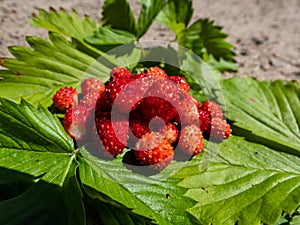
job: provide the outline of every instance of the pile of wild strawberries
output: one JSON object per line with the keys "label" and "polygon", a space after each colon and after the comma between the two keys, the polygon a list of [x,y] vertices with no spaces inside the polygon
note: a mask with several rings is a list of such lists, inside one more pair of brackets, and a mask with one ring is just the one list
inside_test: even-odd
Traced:
{"label": "pile of wild strawberries", "polygon": [[116,67],[111,72],[111,77],[109,83],[103,84],[99,79],[91,78],[83,81],[81,85],[81,92],[80,96],[73,87],[60,88],[53,97],[53,103],[56,108],[65,113],[63,120],[64,127],[68,134],[77,142],[83,142],[88,139],[93,141],[93,146],[102,157],[116,156],[122,153],[125,148],[131,148],[137,161],[141,165],[148,166],[155,171],[159,171],[166,167],[174,158],[175,149],[182,154],[191,157],[198,154],[203,150],[204,138],[219,142],[231,135],[231,128],[224,119],[223,113],[219,105],[213,101],[208,100],[201,104],[188,94],[190,87],[186,80],[180,76],[168,76],[160,67],[151,67],[147,71],[137,74],[132,74],[126,68]]}

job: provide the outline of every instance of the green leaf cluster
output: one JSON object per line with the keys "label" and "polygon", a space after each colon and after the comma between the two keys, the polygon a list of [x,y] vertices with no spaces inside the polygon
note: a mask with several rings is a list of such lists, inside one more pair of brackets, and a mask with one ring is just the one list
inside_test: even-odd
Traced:
{"label": "green leaf cluster", "polygon": [[[1,223],[8,224],[36,224],[62,223],[67,224],[86,224],[85,207],[89,207],[108,216],[97,216],[105,224],[134,224],[233,224],[237,223],[249,225],[262,223],[275,224],[283,212],[292,213],[300,204],[300,158],[292,152],[283,152],[260,141],[256,141],[238,132],[221,144],[208,143],[203,154],[186,163],[174,162],[158,175],[146,176],[133,172],[118,160],[107,161],[96,158],[83,148],[74,150],[72,141],[64,131],[58,119],[42,106],[36,108],[27,102],[15,103],[9,100],[1,99],[0,112],[1,137],[0,148],[1,155],[0,166],[1,211],[0,218]],[[234,94],[233,88],[226,89],[239,79],[224,80],[223,89],[229,95]],[[266,137],[273,137],[268,131],[277,129],[269,127],[261,130],[266,133]],[[249,89],[250,85],[246,82],[238,88],[242,90]],[[257,101],[261,101],[269,92],[263,91]],[[284,91],[290,84],[282,83],[279,89]],[[290,106],[291,111],[300,106],[297,102]],[[297,95],[300,88],[296,84],[293,96]],[[251,79],[247,80],[258,85],[265,84]],[[239,110],[245,110],[246,106],[240,105]],[[271,86],[277,83],[267,82]],[[282,135],[287,130],[281,130]],[[292,221],[298,221],[296,216]],[[248,96],[244,93],[241,98]],[[249,125],[253,122],[249,119]],[[300,132],[296,129],[292,132]],[[248,79],[239,78],[243,81]]]}
{"label": "green leaf cluster", "polygon": [[234,57],[233,46],[225,40],[228,35],[222,32],[222,27],[214,25],[214,21],[207,19],[199,19],[190,25],[189,26],[193,13],[192,0],[185,1],[175,0],[170,0],[165,6],[156,19],[158,21],[167,27],[175,33],[179,45],[191,50],[205,61],[220,71],[229,70],[236,71],[238,68],[235,62]]}

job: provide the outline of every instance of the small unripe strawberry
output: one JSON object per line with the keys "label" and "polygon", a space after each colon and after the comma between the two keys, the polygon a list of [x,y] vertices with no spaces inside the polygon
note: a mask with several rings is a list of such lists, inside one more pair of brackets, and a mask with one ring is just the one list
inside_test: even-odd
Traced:
{"label": "small unripe strawberry", "polygon": [[75,89],[71,87],[63,87],[65,88],[60,88],[55,94],[53,97],[53,103],[56,108],[63,112],[72,107],[77,105],[78,103],[78,95]]}

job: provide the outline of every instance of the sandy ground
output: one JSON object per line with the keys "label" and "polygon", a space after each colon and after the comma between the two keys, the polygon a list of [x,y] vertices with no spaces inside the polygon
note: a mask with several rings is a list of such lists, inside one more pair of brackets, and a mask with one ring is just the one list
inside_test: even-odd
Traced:
{"label": "sandy ground", "polygon": [[[212,0],[194,0],[194,8],[195,8],[193,20],[206,17],[215,20],[216,24],[224,27],[224,31],[230,35],[228,39],[235,47],[236,58],[240,68],[239,72],[235,73],[225,73],[224,76],[254,76],[261,80],[273,80],[277,79],[294,80],[300,81],[300,0],[294,0],[220,0],[216,1]],[[34,35],[46,37],[48,33],[44,30],[35,28],[30,25],[28,21],[33,12],[37,12],[37,8],[42,8],[47,9],[51,6],[56,9],[62,7],[69,11],[73,7],[81,15],[87,14],[97,21],[101,16],[101,8],[104,0],[0,0],[0,56],[10,56],[7,47],[13,45],[26,45],[25,36]],[[144,38],[148,40],[158,39],[165,40],[173,39],[173,35],[160,25],[154,24]],[[135,12],[139,11],[139,1],[135,0],[130,1]]]}

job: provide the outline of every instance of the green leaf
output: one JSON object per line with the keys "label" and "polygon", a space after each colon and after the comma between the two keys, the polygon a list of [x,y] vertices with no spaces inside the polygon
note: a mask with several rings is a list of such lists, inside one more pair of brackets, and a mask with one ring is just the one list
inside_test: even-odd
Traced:
{"label": "green leaf", "polygon": [[28,224],[32,225],[51,224],[85,224],[84,210],[81,198],[81,192],[76,179],[76,169],[78,165],[74,160],[76,158],[68,153],[57,153],[41,152],[21,151],[18,149],[0,147],[0,188],[3,184],[15,182],[16,178],[23,179],[24,175],[31,176],[32,182],[31,186],[22,193],[4,201],[0,202],[0,223],[10,225]]}
{"label": "green leaf", "polygon": [[219,150],[217,145],[210,144],[206,150],[206,155],[204,159],[195,158],[181,171],[174,177],[183,179],[179,186],[189,189],[185,195],[198,202],[196,205],[188,210],[193,215],[199,220],[201,224],[213,224],[232,225],[237,223],[241,225],[253,225],[262,222],[268,224],[274,224],[279,218],[283,211],[290,213],[294,211],[300,204],[300,158],[284,153],[274,151],[264,146],[246,141],[238,137],[233,136],[222,143]]}
{"label": "green leaf", "polygon": [[104,3],[103,9],[102,13],[103,17],[102,19],[105,25],[109,25],[113,28],[130,32],[136,36],[137,34],[137,25],[136,20],[132,11],[130,5],[127,0],[106,0]]}
{"label": "green leaf", "polygon": [[221,33],[222,27],[214,25],[214,22],[208,19],[199,19],[190,26],[187,30],[185,36],[185,41],[184,46],[192,50],[198,55],[205,59],[205,54],[212,55],[215,59],[219,60],[222,58],[227,61],[234,62],[234,54],[232,50],[233,46],[228,42],[224,40],[228,35],[222,32]]}
{"label": "green leaf", "polygon": [[290,225],[299,225],[300,223],[300,216],[299,215],[294,217],[293,218],[290,223]]}
{"label": "green leaf", "polygon": [[[51,7],[49,12],[39,8],[39,13],[35,15],[30,21],[32,25],[40,28],[44,28],[50,31],[72,38],[72,47],[81,51],[81,52],[93,57],[96,59],[102,56],[103,58],[105,53],[85,42],[84,39],[87,37],[91,37],[97,31],[98,27],[94,21],[88,16],[85,16],[83,19],[78,16],[77,11],[73,10],[69,13],[62,8],[58,11],[52,8]],[[106,36],[113,31],[108,31],[104,32]]]}
{"label": "green leaf", "polygon": [[203,102],[208,99],[218,99],[218,102],[223,102],[223,97],[221,91],[221,87],[219,83],[221,78],[220,72],[213,67],[209,64],[205,63],[200,57],[190,51],[186,51],[184,55],[180,69],[184,71],[189,75],[185,76],[191,87],[190,94],[194,97],[200,102]]}
{"label": "green leaf", "polygon": [[82,20],[74,9],[71,13],[67,13],[62,7],[59,11],[57,11],[51,7],[49,12],[42,9],[38,9],[38,14],[34,15],[32,19],[31,17],[30,23],[35,26],[40,28],[44,28],[50,31],[62,34],[68,37],[73,37],[79,40],[83,40],[86,37],[92,35],[97,28],[97,26],[93,20],[89,16],[85,16]]}
{"label": "green leaf", "polygon": [[175,0],[169,0],[167,4],[166,4],[158,15],[156,19],[156,20],[170,29],[177,35],[175,36],[179,36],[179,31],[180,31],[179,27],[185,29],[189,23],[192,17],[193,13],[192,1],[190,0],[185,1]]}
{"label": "green leaf", "polygon": [[239,67],[238,66],[235,62],[227,61],[222,58],[222,57],[218,60],[215,59],[213,55],[209,55],[207,60],[206,61],[219,71],[221,72],[228,71],[237,71]]}
{"label": "green leaf", "polygon": [[[134,35],[126,31],[122,30],[114,29],[110,27],[106,26],[101,26],[103,27],[99,27],[97,31],[95,32],[93,36],[87,37],[85,39],[86,42],[92,45],[100,46],[100,50],[102,44],[103,46],[102,48],[108,47],[104,45],[109,45],[110,48],[112,48],[122,44],[126,44],[134,42],[136,40]],[[107,48],[103,50],[107,51]]]}
{"label": "green leaf", "polygon": [[277,150],[300,156],[300,132],[299,128],[300,122],[300,88],[298,83],[292,81],[287,83],[281,80],[270,82],[268,81],[260,82],[252,78],[232,78],[221,82],[223,91],[226,101],[227,112],[226,117],[232,120],[235,127],[234,132],[241,136],[245,136],[248,140],[266,145]]}
{"label": "green leaf", "polygon": [[141,9],[140,14],[138,20],[138,30],[137,37],[139,38],[144,35],[156,17],[164,5],[166,1],[167,0],[141,0]]}
{"label": "green leaf", "polygon": [[0,70],[0,97],[10,98],[16,100],[23,98],[34,104],[40,103],[47,106],[52,105],[52,97],[57,90],[61,87],[69,86],[74,87],[79,87],[82,80],[91,77],[96,77],[104,82],[109,78],[109,68],[101,64],[92,57],[76,49],[73,45],[60,35],[56,33],[49,33],[51,43],[37,37],[28,37],[27,42],[31,45],[32,49],[23,47],[11,47],[9,50],[17,59],[7,58],[3,58],[3,66],[9,70]]}
{"label": "green leaf", "polygon": [[283,225],[287,223],[288,221],[283,215],[281,216],[280,217],[276,222],[274,225]]}
{"label": "green leaf", "polygon": [[14,149],[33,151],[69,152],[73,152],[73,141],[66,133],[60,122],[46,109],[41,106],[37,109],[25,101],[23,101],[19,104],[13,102],[5,99],[0,98],[0,148]]}
{"label": "green leaf", "polygon": [[[28,188],[22,188],[21,191],[14,193],[10,192],[1,193],[4,200],[0,204],[0,224],[85,224],[84,210],[81,198],[82,196],[79,185],[77,181],[76,172],[78,165],[76,161],[76,154],[70,154],[73,149],[73,142],[71,138],[67,136],[60,122],[46,109],[42,107],[36,108],[24,101],[18,104],[6,99],[0,99],[0,184],[0,188],[12,186],[19,182],[23,182],[27,183]],[[8,193],[9,197],[4,195]]]}
{"label": "green leaf", "polygon": [[[79,157],[80,166],[79,167],[79,175],[85,192],[92,198],[98,199],[102,201],[132,210],[132,212],[150,219],[159,224],[194,224],[192,218],[184,210],[191,207],[193,202],[183,196],[185,189],[183,188],[176,187],[176,183],[180,180],[169,178],[168,180],[162,181],[156,177],[147,177],[133,172],[125,168],[118,160],[112,161],[106,161],[100,160],[92,156],[82,148],[81,151],[82,157]],[[170,198],[167,197],[169,194]]]}
{"label": "green leaf", "polygon": [[103,202],[97,199],[91,199],[93,200],[88,199],[88,204],[86,208],[88,208],[87,211],[92,211],[88,209],[93,207],[93,209],[96,214],[96,218],[98,222],[104,224],[117,225],[144,225],[153,224],[150,219],[134,214],[128,209],[121,208],[114,205]]}

